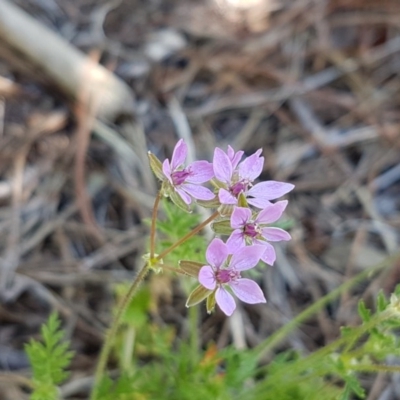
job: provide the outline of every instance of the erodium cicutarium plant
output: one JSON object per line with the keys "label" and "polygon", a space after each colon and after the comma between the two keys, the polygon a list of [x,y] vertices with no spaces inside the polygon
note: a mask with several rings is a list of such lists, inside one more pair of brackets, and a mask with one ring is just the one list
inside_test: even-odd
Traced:
{"label": "erodium cicutarium plant", "polygon": [[[289,183],[273,181],[257,181],[263,171],[264,159],[261,148],[248,157],[244,157],[244,152],[240,150],[236,152],[229,145],[226,152],[219,148],[215,149],[212,163],[202,160],[186,163],[188,149],[186,143],[181,139],[176,144],[171,159],[167,159],[162,162],[153,154],[149,152],[149,161],[153,172],[162,183],[155,200],[151,221],[149,253],[144,256],[145,263],[130,287],[127,294],[118,306],[116,315],[101,352],[96,374],[96,383],[101,381],[112,345],[124,314],[139,285],[149,271],[158,272],[171,269],[175,272],[195,278],[198,284],[190,294],[186,302],[187,308],[206,300],[207,313],[212,313],[216,305],[228,316],[232,315],[236,307],[236,298],[248,304],[265,303],[266,299],[258,284],[245,276],[246,272],[256,266],[261,261],[272,266],[276,257],[274,248],[271,242],[286,241],[290,239],[289,233],[271,225],[279,219],[287,206],[288,201],[275,201],[292,190],[295,186]],[[207,219],[159,254],[155,254],[156,244],[157,218],[160,201],[165,198],[169,199],[178,207],[186,212],[192,212],[197,205],[213,211]],[[198,233],[210,223],[216,237],[211,240],[204,255],[192,254],[197,260],[181,260],[178,266],[167,266],[163,259],[171,252]],[[93,391],[92,400],[97,397],[96,391]]]}

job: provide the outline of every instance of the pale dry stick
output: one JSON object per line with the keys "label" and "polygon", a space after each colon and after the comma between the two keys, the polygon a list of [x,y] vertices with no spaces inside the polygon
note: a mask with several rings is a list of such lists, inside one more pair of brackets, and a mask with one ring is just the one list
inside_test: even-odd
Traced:
{"label": "pale dry stick", "polygon": [[[42,83],[53,85],[58,88],[61,94],[73,102],[79,101],[79,95],[82,83],[85,79],[90,98],[97,98],[101,99],[96,115],[106,120],[112,121],[121,114],[132,114],[134,109],[134,99],[131,92],[124,82],[119,79],[102,66],[93,64],[86,56],[51,30],[46,27],[12,3],[6,0],[0,0],[0,55],[12,65]],[[88,63],[92,68],[92,72],[88,77],[86,73]]]}

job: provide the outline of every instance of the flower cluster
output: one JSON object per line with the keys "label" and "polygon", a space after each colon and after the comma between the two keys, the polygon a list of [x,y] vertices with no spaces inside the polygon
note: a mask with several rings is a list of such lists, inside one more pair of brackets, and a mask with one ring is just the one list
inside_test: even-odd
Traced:
{"label": "flower cluster", "polygon": [[[213,224],[215,232],[229,236],[225,244],[220,238],[213,239],[207,248],[206,255],[207,264],[185,261],[180,264],[181,269],[188,274],[197,278],[200,284],[189,296],[186,306],[192,306],[207,298],[207,309],[210,313],[217,303],[221,310],[228,316],[234,312],[236,304],[231,292],[245,303],[253,304],[266,302],[264,295],[257,283],[241,276],[241,272],[255,267],[260,260],[270,265],[274,264],[276,257],[274,248],[270,242],[291,240],[289,233],[282,229],[269,226],[281,217],[288,203],[287,200],[271,202],[293,190],[294,185],[288,183],[273,181],[255,182],[262,172],[265,158],[261,156],[261,149],[243,160],[244,151],[235,152],[229,145],[226,153],[220,147],[215,150],[212,164],[206,161],[196,161],[185,167],[188,146],[181,139],[176,145],[170,162],[168,158],[162,163],[150,153],[150,164],[155,174],[162,182],[162,192],[178,206],[189,212],[194,200],[200,205],[218,208],[220,217]],[[208,181],[214,186],[214,192],[202,185]]]}

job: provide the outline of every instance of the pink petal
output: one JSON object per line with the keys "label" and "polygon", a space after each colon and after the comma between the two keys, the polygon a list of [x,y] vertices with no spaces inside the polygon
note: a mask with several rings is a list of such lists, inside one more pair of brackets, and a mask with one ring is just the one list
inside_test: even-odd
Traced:
{"label": "pink petal", "polygon": [[215,273],[211,266],[205,265],[207,266],[204,266],[200,269],[198,277],[199,283],[209,290],[214,290],[216,286],[216,282]]}
{"label": "pink petal", "polygon": [[227,153],[230,160],[232,164],[232,168],[235,169],[240,161],[244,153],[244,151],[239,151],[235,154],[234,150],[233,149],[229,144],[228,147]]}
{"label": "pink petal", "polygon": [[250,209],[249,208],[241,207],[235,207],[233,212],[231,216],[231,227],[234,229],[240,229],[244,228],[246,224],[251,218],[252,214]]}
{"label": "pink petal", "polygon": [[243,161],[239,166],[239,176],[248,180],[253,181],[261,174],[264,163],[264,157],[260,157],[259,155],[261,151],[259,151],[250,156]]}
{"label": "pink petal", "polygon": [[186,158],[187,154],[187,146],[183,139],[180,139],[175,146],[171,160],[171,167],[172,171],[175,171],[179,166],[183,164]]}
{"label": "pink petal", "polygon": [[213,165],[207,161],[196,161],[189,165],[187,169],[191,172],[189,176],[186,180],[186,182],[197,184],[201,184],[206,182],[213,178],[214,174]]}
{"label": "pink petal", "polygon": [[223,287],[219,287],[216,292],[216,301],[218,305],[221,309],[227,316],[231,316],[236,308],[236,304],[234,299],[230,293],[226,291]]}
{"label": "pink petal", "polygon": [[236,197],[235,197],[225,189],[221,188],[222,189],[219,189],[218,197],[221,204],[237,204],[237,200]]}
{"label": "pink petal", "polygon": [[262,235],[266,240],[271,241],[286,241],[291,240],[291,237],[289,233],[282,229],[273,227],[262,228]]}
{"label": "pink petal", "polygon": [[236,251],[240,248],[245,247],[245,241],[243,232],[240,230],[234,230],[228,239],[226,243],[228,247],[229,253],[231,254]]}
{"label": "pink petal", "polygon": [[264,247],[259,245],[250,245],[252,246],[247,246],[239,249],[234,252],[231,259],[230,263],[230,267],[236,269],[237,271],[241,271],[250,269],[256,266],[264,252]]}
{"label": "pink petal", "polygon": [[266,182],[261,182],[257,184],[248,191],[247,194],[255,198],[260,198],[268,200],[273,200],[278,198],[282,196],[291,191],[294,187],[294,185],[287,183],[275,181],[264,181]]}
{"label": "pink petal", "polygon": [[263,293],[261,289],[257,283],[249,279],[243,278],[231,283],[230,286],[235,295],[242,301],[249,304],[266,303],[266,300]]}
{"label": "pink petal", "polygon": [[229,145],[228,144],[227,153],[227,154],[230,160],[232,160],[234,158],[235,152],[233,148]]}
{"label": "pink petal", "polygon": [[233,171],[232,168],[232,164],[227,155],[220,149],[216,148],[214,152],[213,165],[215,176],[219,181],[226,183],[230,183],[232,176]]}
{"label": "pink petal", "polygon": [[267,224],[275,222],[281,217],[288,203],[287,199],[282,201],[277,202],[274,204],[270,203],[259,213],[255,221],[256,223],[263,224]]}
{"label": "pink petal", "polygon": [[192,198],[181,188],[179,188],[175,187],[175,190],[186,204],[191,204],[192,200]]}
{"label": "pink petal", "polygon": [[247,197],[246,199],[248,203],[249,204],[257,208],[263,209],[267,207],[269,204],[273,204],[270,201],[264,198],[259,198],[261,197],[255,198],[251,198]]}
{"label": "pink petal", "polygon": [[262,261],[272,266],[274,263],[276,259],[276,253],[274,247],[269,243],[262,241],[256,241],[259,243],[263,245],[265,250],[261,258]]}
{"label": "pink petal", "polygon": [[215,196],[213,192],[209,189],[198,185],[186,183],[180,186],[180,188],[189,194],[193,197],[200,200],[212,200]]}
{"label": "pink petal", "polygon": [[206,251],[206,258],[210,265],[217,268],[222,266],[226,259],[229,253],[228,254],[228,249],[226,245],[221,239],[217,238],[216,238],[211,241]]}
{"label": "pink petal", "polygon": [[172,184],[173,182],[172,183],[171,173],[171,169],[170,164],[168,159],[167,159],[163,161],[162,167],[163,173]]}

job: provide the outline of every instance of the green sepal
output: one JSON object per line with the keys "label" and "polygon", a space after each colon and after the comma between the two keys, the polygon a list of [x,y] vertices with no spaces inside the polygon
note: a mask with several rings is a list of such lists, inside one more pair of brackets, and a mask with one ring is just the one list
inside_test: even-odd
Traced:
{"label": "green sepal", "polygon": [[158,179],[162,181],[165,180],[165,176],[163,173],[162,168],[162,164],[160,160],[152,153],[150,151],[148,152],[149,162],[150,166],[153,172]]}
{"label": "green sepal", "polygon": [[184,211],[190,213],[192,212],[190,206],[184,202],[177,192],[172,188],[170,189],[172,190],[168,190],[167,193],[173,203],[178,207]]}
{"label": "green sepal", "polygon": [[214,311],[216,302],[215,298],[216,290],[214,290],[207,298],[206,305],[208,315],[209,314],[210,314]]}
{"label": "green sepal", "polygon": [[234,205],[230,204],[222,204],[218,209],[219,214],[223,217],[230,217],[232,214],[234,209]]}
{"label": "green sepal", "polygon": [[199,271],[204,265],[204,263],[201,263],[193,261],[185,260],[180,260],[179,263],[180,269],[189,276],[197,278],[199,273]]}
{"label": "green sepal", "polygon": [[195,305],[199,303],[209,296],[214,292],[210,290],[201,285],[199,285],[192,291],[188,298],[186,303],[186,307],[190,307]]}
{"label": "green sepal", "polygon": [[220,181],[215,178],[212,178],[210,181],[210,182],[214,187],[218,189],[223,188],[227,189],[227,185]]}
{"label": "green sepal", "polygon": [[200,206],[204,207],[205,208],[218,208],[221,204],[218,198],[218,196],[215,196],[215,198],[211,200],[196,200],[196,203]]}
{"label": "green sepal", "polygon": [[229,219],[222,219],[220,220],[215,222],[211,224],[211,228],[216,234],[225,235],[229,235],[231,234],[233,230]]}
{"label": "green sepal", "polygon": [[242,191],[239,195],[238,200],[238,206],[241,207],[249,208],[249,205],[245,196],[243,192]]}

